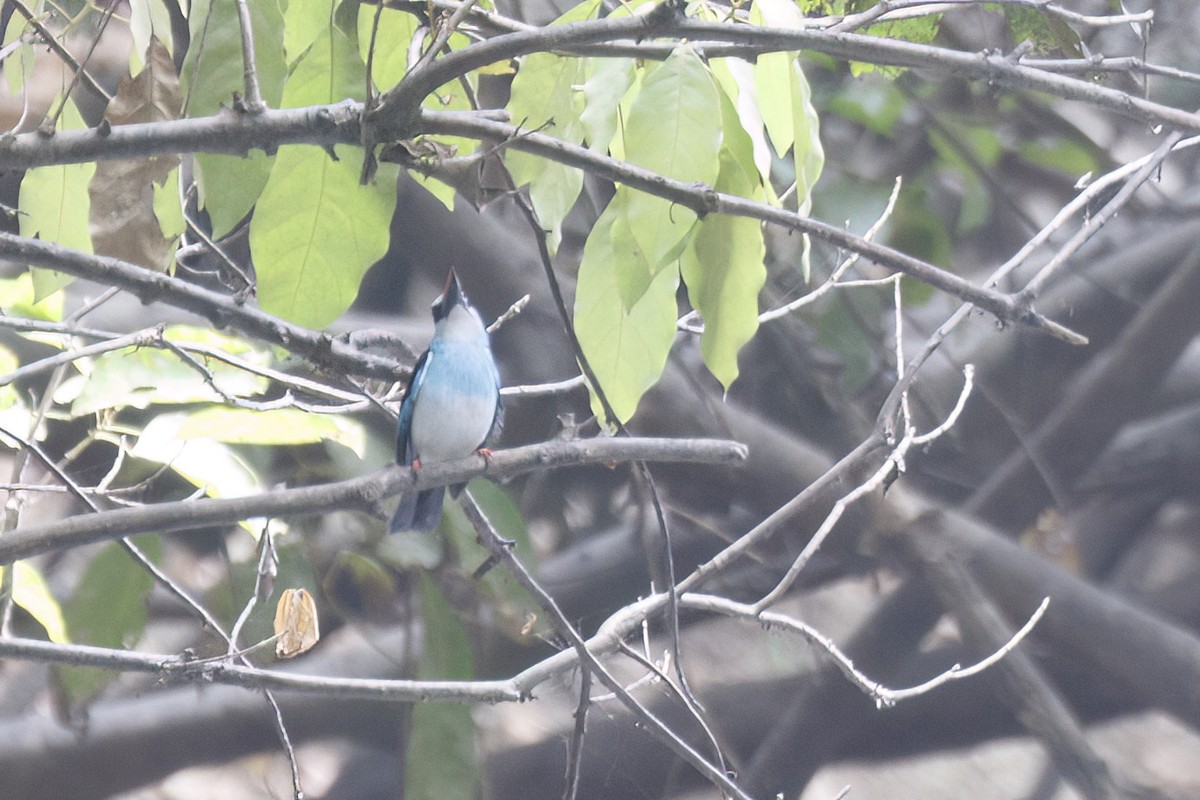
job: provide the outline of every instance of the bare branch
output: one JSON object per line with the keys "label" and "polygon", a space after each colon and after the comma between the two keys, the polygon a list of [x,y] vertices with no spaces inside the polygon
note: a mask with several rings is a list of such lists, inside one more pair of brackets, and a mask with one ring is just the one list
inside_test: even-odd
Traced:
{"label": "bare branch", "polygon": [[266,108],[259,85],[251,16],[247,0],[236,0],[237,9],[242,48],[245,96],[243,104],[244,110],[252,115],[256,115]]}
{"label": "bare branch", "polygon": [[55,522],[21,527],[0,538],[0,564],[65,547],[144,532],[178,531],[203,526],[235,523],[250,517],[316,513],[339,508],[352,508],[371,513],[382,499],[403,490],[413,491],[464,482],[478,476],[508,477],[533,470],[588,464],[639,460],[733,465],[746,457],[744,445],[722,440],[629,438],[622,437],[567,441],[558,440],[493,453],[489,459],[474,456],[456,461],[428,465],[417,471],[396,465],[350,480],[309,487],[278,490],[241,498],[186,500],[74,517]]}

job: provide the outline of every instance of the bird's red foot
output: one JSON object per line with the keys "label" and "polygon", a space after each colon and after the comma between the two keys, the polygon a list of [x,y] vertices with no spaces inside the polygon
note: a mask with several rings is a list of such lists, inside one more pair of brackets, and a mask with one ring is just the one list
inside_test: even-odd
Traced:
{"label": "bird's red foot", "polygon": [[490,462],[493,456],[493,452],[490,448],[483,447],[476,449],[476,454],[482,457],[487,461]]}
{"label": "bird's red foot", "polygon": [[411,464],[411,469],[414,471],[420,470],[423,467],[419,458],[414,458]]}

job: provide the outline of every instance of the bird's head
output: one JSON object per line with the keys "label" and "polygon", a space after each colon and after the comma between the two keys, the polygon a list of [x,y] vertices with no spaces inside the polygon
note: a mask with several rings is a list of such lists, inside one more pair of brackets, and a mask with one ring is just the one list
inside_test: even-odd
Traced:
{"label": "bird's head", "polygon": [[452,268],[448,274],[442,294],[435,299],[432,305],[432,312],[436,327],[443,336],[451,338],[467,338],[480,335],[484,328],[478,313],[469,302],[462,288],[455,270]]}

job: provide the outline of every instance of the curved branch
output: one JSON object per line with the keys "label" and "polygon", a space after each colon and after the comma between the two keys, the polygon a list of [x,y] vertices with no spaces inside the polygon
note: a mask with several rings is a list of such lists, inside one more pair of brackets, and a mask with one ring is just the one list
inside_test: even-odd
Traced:
{"label": "curved branch", "polygon": [[27,265],[47,268],[125,289],[146,302],[163,301],[206,318],[218,328],[232,327],[267,343],[277,345],[318,365],[331,366],[353,373],[396,380],[401,372],[396,361],[359,352],[324,333],[316,332],[298,326],[238,301],[232,296],[211,290],[113,258],[88,254],[48,242],[0,232],[0,256]]}
{"label": "curved branch", "polygon": [[727,440],[634,438],[599,438],[573,441],[558,440],[496,452],[487,460],[475,455],[458,461],[427,465],[418,471],[394,465],[364,476],[316,486],[278,490],[241,498],[184,500],[73,517],[54,522],[22,527],[0,537],[0,565],[50,551],[145,532],[179,531],[197,527],[235,523],[250,517],[310,514],[348,507],[372,513],[380,501],[403,490],[418,491],[428,488],[465,482],[475,477],[507,478],[536,469],[638,460],[725,465],[739,463],[748,455],[744,445]]}
{"label": "curved branch", "polygon": [[285,144],[331,145],[340,143],[355,144],[359,142],[361,102],[345,99],[339,103],[280,110],[268,109],[253,115],[226,108],[211,116],[72,131],[57,132],[50,137],[36,131],[0,139],[0,168],[27,168],[39,166],[199,152],[244,155],[255,148],[270,152]]}
{"label": "curved branch", "polygon": [[506,146],[585,170],[591,173],[665,199],[692,210],[702,217],[711,213],[749,217],[809,234],[842,248],[855,252],[882,266],[911,276],[987,311],[1002,321],[1031,325],[1072,344],[1086,344],[1086,339],[1079,334],[1045,317],[1026,305],[1019,304],[1012,296],[973,283],[921,260],[836,227],[785,209],[717,191],[706,185],[675,180],[547,135],[523,131],[511,125],[483,119],[468,113],[421,110],[420,125],[423,132],[481,138],[506,140]]}
{"label": "curved branch", "polygon": [[420,103],[440,86],[472,71],[494,63],[540,51],[551,52],[573,45],[598,43],[626,39],[638,40],[669,35],[682,18],[682,3],[678,0],[668,0],[655,7],[648,13],[618,18],[612,17],[565,25],[523,30],[498,36],[452,52],[420,69],[415,70],[381,98],[379,106],[367,116],[375,142],[409,137],[420,110]]}
{"label": "curved branch", "polygon": [[180,656],[133,652],[85,645],[65,645],[20,638],[2,638],[0,642],[0,657],[155,674],[165,682],[220,683],[255,689],[266,689],[323,696],[346,700],[361,699],[400,702],[440,701],[449,702],[491,703],[520,700],[528,696],[528,689],[522,690],[514,680],[477,680],[469,681],[405,680],[327,677],[243,666],[224,661],[199,661]]}
{"label": "curved branch", "polygon": [[379,107],[368,118],[375,142],[410,137],[419,115],[421,101],[440,85],[483,66],[535,52],[569,52],[575,47],[667,36],[707,43],[727,42],[739,45],[739,54],[748,57],[769,52],[811,50],[842,59],[899,67],[932,69],[1013,89],[1039,91],[1070,100],[1086,102],[1144,122],[1200,131],[1200,115],[1132,96],[1128,93],[1067,76],[1039,71],[1003,54],[966,52],[867,35],[800,28],[768,28],[737,24],[704,22],[682,17],[677,4],[669,0],[644,15],[617,19],[607,18],[507,33],[454,52],[410,76],[385,95]]}

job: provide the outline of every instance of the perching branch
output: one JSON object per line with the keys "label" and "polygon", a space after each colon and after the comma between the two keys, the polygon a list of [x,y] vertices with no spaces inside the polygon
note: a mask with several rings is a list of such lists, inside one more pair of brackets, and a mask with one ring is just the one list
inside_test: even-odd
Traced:
{"label": "perching branch", "polygon": [[239,522],[250,517],[311,514],[345,507],[375,514],[380,501],[402,490],[416,491],[437,486],[460,483],[481,476],[496,478],[515,476],[532,470],[636,460],[732,465],[745,459],[746,448],[737,442],[696,439],[598,438],[572,441],[557,440],[493,453],[490,459],[474,456],[456,461],[428,465],[417,471],[395,465],[358,478],[310,487],[278,490],[242,498],[186,500],[104,512],[19,528],[0,538],[0,565],[41,553],[144,532],[163,532]]}

